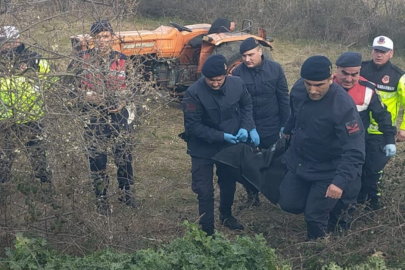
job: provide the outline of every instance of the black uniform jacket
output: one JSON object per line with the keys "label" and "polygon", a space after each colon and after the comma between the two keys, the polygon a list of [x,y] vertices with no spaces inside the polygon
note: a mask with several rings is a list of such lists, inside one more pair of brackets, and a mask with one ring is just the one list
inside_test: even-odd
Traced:
{"label": "black uniform jacket", "polygon": [[[382,132],[385,139],[385,144],[395,144],[395,138],[397,131],[396,127],[392,125],[391,114],[387,109],[386,105],[382,101],[380,96],[376,89],[375,85],[361,77],[359,81],[355,86],[350,89],[345,89],[353,99],[357,107],[359,113],[362,120],[363,126],[367,129],[370,125],[370,113],[374,119],[377,123],[379,127],[379,131]],[[372,97],[368,97],[368,90],[370,91]],[[365,136],[367,139],[368,133],[366,132]],[[334,82],[337,82],[336,78]]]}
{"label": "black uniform jacket", "polygon": [[360,72],[361,76],[372,82],[376,84],[376,89],[379,91],[388,92],[392,92],[397,91],[398,83],[400,79],[404,74],[404,72],[396,66],[391,63],[390,61],[383,66],[378,68],[372,60],[367,61],[363,61]]}
{"label": "black uniform jacket", "polygon": [[284,160],[288,169],[304,179],[308,181],[317,180],[326,180],[331,179],[333,184],[344,190],[350,182],[355,181],[361,173],[362,167],[365,157],[365,131],[355,104],[353,100],[343,88],[334,82],[331,86],[328,91],[322,99],[318,101],[314,101],[309,98],[305,88],[303,79],[299,79],[292,88],[290,101],[292,113],[286,125],[283,133],[292,135],[291,146],[284,156]]}
{"label": "black uniform jacket", "polygon": [[240,64],[233,70],[232,75],[241,77],[245,84],[252,98],[253,108],[253,117],[260,137],[268,137],[279,133],[280,128],[284,126],[290,114],[288,86],[285,75],[280,64],[262,57],[262,64],[256,68],[249,68],[244,64]]}
{"label": "black uniform jacket", "polygon": [[34,70],[35,71],[39,71],[39,61],[42,57],[42,55],[36,52],[28,50],[23,42],[20,45],[12,49],[9,49],[1,51],[0,54],[1,59],[7,62],[11,62],[13,68],[17,70],[19,70],[20,69],[22,64],[28,65],[27,66],[28,70],[30,68]]}
{"label": "black uniform jacket", "polygon": [[250,96],[242,80],[238,77],[227,77],[223,85],[219,90],[212,90],[205,82],[205,77],[201,78],[188,88],[184,96],[182,103],[182,107],[184,114],[184,122],[187,144],[187,153],[193,157],[210,158],[223,149],[231,145],[224,140],[224,133],[236,135],[239,129],[243,128],[249,131],[255,128],[252,116],[252,104]]}

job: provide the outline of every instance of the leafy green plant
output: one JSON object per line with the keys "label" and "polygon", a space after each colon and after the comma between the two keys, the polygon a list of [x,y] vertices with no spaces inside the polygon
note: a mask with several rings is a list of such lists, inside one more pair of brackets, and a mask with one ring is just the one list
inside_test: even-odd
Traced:
{"label": "leafy green plant", "polygon": [[[83,257],[77,257],[65,255],[58,255],[55,250],[48,247],[44,239],[24,237],[21,233],[17,235],[13,249],[8,249],[6,253],[7,257],[0,261],[0,269],[58,269],[62,270],[73,269],[94,269],[101,270],[136,269],[185,270],[192,269],[225,270],[229,269],[248,270],[276,270],[291,269],[291,266],[279,260],[273,248],[268,247],[264,237],[260,235],[250,238],[245,236],[237,237],[234,241],[230,241],[220,233],[215,233],[214,237],[206,237],[205,233],[198,229],[196,224],[184,223],[187,228],[186,235],[182,238],[178,238],[156,250],[150,249],[140,250],[132,254],[114,251],[109,248]],[[323,270],[384,270],[389,269],[381,257],[370,257],[366,263],[347,268],[343,268],[335,263],[330,263],[322,267]]]}

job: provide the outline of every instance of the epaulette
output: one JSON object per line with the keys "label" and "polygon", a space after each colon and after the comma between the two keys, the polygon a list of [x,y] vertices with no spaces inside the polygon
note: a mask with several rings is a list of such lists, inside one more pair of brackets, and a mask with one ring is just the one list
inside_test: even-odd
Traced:
{"label": "epaulette", "polygon": [[359,80],[359,84],[367,87],[373,90],[376,90],[376,85],[373,83],[369,81]]}
{"label": "epaulette", "polygon": [[372,61],[373,60],[368,60],[366,61],[362,61],[361,66],[367,65],[371,63]]}
{"label": "epaulette", "polygon": [[405,73],[404,71],[395,65],[393,64],[391,64],[391,66],[393,69],[394,70],[400,74],[400,75],[404,75]]}

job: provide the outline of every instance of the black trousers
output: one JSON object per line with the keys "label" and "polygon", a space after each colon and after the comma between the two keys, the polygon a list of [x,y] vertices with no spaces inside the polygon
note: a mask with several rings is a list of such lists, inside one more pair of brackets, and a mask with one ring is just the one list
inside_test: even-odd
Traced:
{"label": "black trousers", "polygon": [[11,168],[14,162],[16,154],[15,150],[19,147],[21,152],[25,152],[33,169],[35,177],[40,179],[43,182],[51,182],[51,171],[47,169],[47,162],[44,141],[42,138],[43,128],[38,122],[31,122],[20,124],[14,124],[8,127],[6,123],[0,123],[0,130],[1,134],[0,139],[0,182],[3,183],[10,180],[11,172]]}
{"label": "black trousers", "polygon": [[106,114],[100,113],[98,117],[91,117],[90,122],[86,128],[86,132],[87,154],[89,159],[91,174],[96,195],[98,196],[106,194],[109,181],[108,176],[105,171],[107,166],[107,151],[111,146],[117,168],[117,178],[120,189],[130,190],[130,186],[134,183],[131,148],[131,146],[128,142],[128,136],[130,131],[130,127],[128,124],[128,111],[124,109],[119,113]]}
{"label": "black trousers", "polygon": [[371,200],[371,202],[378,202],[381,195],[381,183],[383,175],[383,170],[387,163],[389,159],[383,149],[386,143],[383,135],[377,135],[369,134],[366,140],[366,156],[365,163],[363,166],[362,178],[361,179],[362,185],[358,200],[359,203],[363,203],[367,200]]}
{"label": "black trousers", "polygon": [[[214,196],[213,173],[214,161],[207,159],[191,157],[192,166],[191,170],[192,176],[192,190],[197,194],[199,203],[199,209],[200,223],[203,230],[214,230]],[[220,190],[220,204],[219,209],[222,216],[226,217],[232,215],[232,208],[236,186],[236,182],[232,171],[225,165],[218,163],[216,166],[216,173],[218,177],[218,183]]]}
{"label": "black trousers", "polygon": [[[327,189],[331,183],[331,180],[309,181],[299,177],[288,169],[280,188],[280,194],[279,205],[284,211],[295,214],[299,214],[304,213],[306,224],[307,222],[307,239],[314,239],[325,236],[329,228],[334,228],[337,222],[351,220],[348,216],[350,213],[349,206],[355,203],[360,187],[360,177],[354,182],[350,184],[348,188],[344,192],[340,200],[325,197]],[[344,224],[347,229],[351,224]]]}
{"label": "black trousers", "polygon": [[[263,150],[264,149],[268,149],[272,147],[280,138],[279,134],[274,134],[276,135],[267,136],[269,137],[260,138],[260,142],[259,149]],[[250,194],[254,194],[254,195],[259,193],[259,190],[250,183],[247,181],[242,177],[238,177],[238,182],[240,182],[244,187],[245,188],[247,193]]]}

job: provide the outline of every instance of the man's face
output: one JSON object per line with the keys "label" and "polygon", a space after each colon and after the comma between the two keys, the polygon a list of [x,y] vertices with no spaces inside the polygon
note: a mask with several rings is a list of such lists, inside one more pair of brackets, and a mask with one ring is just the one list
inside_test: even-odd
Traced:
{"label": "man's face", "polygon": [[382,66],[386,64],[393,56],[393,50],[390,50],[386,52],[377,49],[373,49],[372,52],[372,58],[374,63],[378,66]]}
{"label": "man's face", "polygon": [[19,38],[15,39],[9,39],[4,43],[1,45],[1,50],[3,51],[7,50],[12,49],[19,46],[21,43],[21,39]]}
{"label": "man's face", "polygon": [[329,88],[333,81],[332,80],[332,75],[330,78],[320,81],[315,81],[304,79],[304,83],[309,97],[312,100],[317,101],[322,99],[329,89]]}
{"label": "man's face", "polygon": [[225,81],[226,76],[224,75],[220,75],[222,76],[219,76],[211,78],[205,78],[205,81],[211,89],[215,90],[219,90],[221,88]]}
{"label": "man's face", "polygon": [[99,49],[102,52],[109,52],[111,49],[112,45],[113,37],[112,33],[108,31],[103,31],[105,32],[101,32],[94,36],[95,47]]}
{"label": "man's face", "polygon": [[360,77],[360,71],[361,67],[360,66],[354,67],[339,67],[338,65],[337,69],[336,78],[338,82],[342,87],[346,89],[350,89],[355,86],[358,82]]}
{"label": "man's face", "polygon": [[247,51],[242,55],[242,59],[245,65],[249,68],[254,68],[260,65],[262,61],[262,50],[259,45],[258,47],[255,48],[251,50]]}

